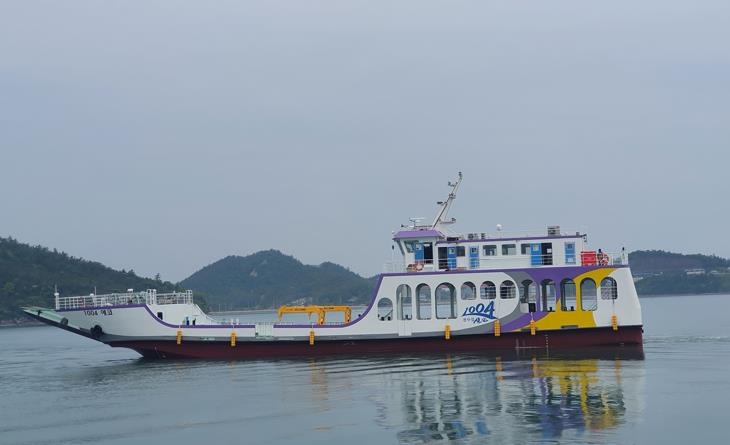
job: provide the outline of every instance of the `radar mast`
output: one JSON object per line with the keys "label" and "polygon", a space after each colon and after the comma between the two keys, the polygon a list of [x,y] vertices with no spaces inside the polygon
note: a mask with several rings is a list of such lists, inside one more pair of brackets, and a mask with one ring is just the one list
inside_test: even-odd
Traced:
{"label": "radar mast", "polygon": [[437,229],[438,225],[452,224],[456,222],[455,217],[447,221],[445,219],[452,204],[454,199],[456,198],[456,193],[460,185],[463,178],[462,172],[458,172],[458,178],[456,182],[448,181],[448,187],[453,187],[446,200],[437,202],[438,205],[441,206],[439,211],[431,227],[433,229]]}

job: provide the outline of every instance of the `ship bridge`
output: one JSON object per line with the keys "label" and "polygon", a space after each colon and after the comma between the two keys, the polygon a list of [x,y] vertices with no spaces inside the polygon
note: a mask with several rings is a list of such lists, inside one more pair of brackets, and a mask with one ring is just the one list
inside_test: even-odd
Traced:
{"label": "ship bridge", "polygon": [[602,249],[592,250],[588,248],[585,234],[578,232],[571,234],[561,232],[559,226],[549,226],[546,234],[540,235],[491,236],[481,232],[455,236],[448,236],[436,230],[410,230],[397,232],[393,237],[393,241],[398,247],[402,256],[402,261],[396,261],[386,264],[385,272],[427,272],[457,270],[479,270],[558,266],[603,266],[627,264],[627,255],[624,249],[618,252],[606,252]]}
{"label": "ship bridge", "polygon": [[402,261],[393,261],[385,265],[384,272],[389,273],[414,272],[430,272],[456,270],[487,270],[538,267],[563,266],[603,266],[628,264],[627,254],[624,249],[618,252],[606,252],[602,249],[592,250],[587,246],[587,235],[579,231],[563,231],[559,225],[548,226],[546,231],[514,234],[503,233],[501,225],[497,225],[497,233],[473,232],[462,234],[453,234],[448,227],[457,220],[445,218],[463,177],[460,172],[457,181],[448,185],[452,188],[447,200],[438,202],[440,209],[432,224],[427,225],[421,224],[422,218],[412,218],[410,226],[402,226],[400,231],[394,232],[392,240],[402,254]]}

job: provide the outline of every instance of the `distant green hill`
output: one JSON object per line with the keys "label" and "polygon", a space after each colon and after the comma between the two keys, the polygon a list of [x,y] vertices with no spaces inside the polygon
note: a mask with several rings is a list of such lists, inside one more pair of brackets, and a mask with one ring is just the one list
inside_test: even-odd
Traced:
{"label": "distant green hill", "polygon": [[39,246],[32,246],[21,243],[11,238],[0,238],[0,320],[20,317],[21,313],[18,308],[23,305],[36,305],[52,307],[54,286],[58,286],[58,291],[64,296],[90,294],[96,290],[99,294],[123,291],[129,288],[140,290],[156,288],[160,291],[170,291],[175,289],[175,284],[168,282],[164,282],[137,276],[133,271],[116,271],[99,263],[72,257],[65,253]]}
{"label": "distant green hill", "polygon": [[[207,300],[212,309],[269,308],[288,303],[347,304],[362,304],[368,301],[375,283],[375,278],[364,278],[341,266],[328,262],[316,266],[303,264],[294,258],[275,250],[262,251],[245,257],[229,256],[203,268],[178,284],[140,277],[132,271],[117,271],[99,263],[86,260],[40,246],[31,246],[12,239],[0,237],[0,321],[22,316],[18,308],[23,305],[51,306],[53,302],[53,290],[56,285],[61,295],[81,295],[93,292],[102,293],[116,292],[131,288],[139,290],[154,288],[161,292],[182,288],[195,290],[196,301],[205,307]],[[635,251],[628,255],[639,295],[709,293],[730,292],[730,260],[715,256],[678,254],[664,251]]]}
{"label": "distant green hill", "polygon": [[674,272],[685,273],[686,270],[697,269],[703,269],[707,272],[714,270],[726,270],[730,265],[730,260],[713,255],[709,256],[700,254],[681,254],[658,250],[642,250],[629,253],[629,261],[631,265],[632,271],[635,275],[642,275],[663,272],[663,273]]}
{"label": "distant green hill", "polygon": [[636,251],[629,254],[629,261],[633,274],[636,279],[636,289],[640,296],[647,295],[722,293],[730,291],[730,260],[711,255],[693,254],[687,255],[657,250],[651,251]]}
{"label": "distant green hill", "polygon": [[205,267],[179,283],[183,288],[205,292],[210,306],[213,310],[222,309],[269,308],[299,300],[318,304],[365,303],[371,295],[375,279],[366,279],[338,265],[326,262],[317,266],[305,265],[291,256],[286,255],[276,250],[266,250],[245,257],[237,256],[229,256]]}

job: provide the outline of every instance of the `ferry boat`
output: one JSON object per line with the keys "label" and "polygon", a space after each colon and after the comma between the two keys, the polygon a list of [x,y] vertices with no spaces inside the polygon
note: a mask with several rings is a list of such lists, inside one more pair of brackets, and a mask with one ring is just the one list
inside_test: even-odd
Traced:
{"label": "ferry boat", "polygon": [[[153,290],[97,295],[62,297],[56,292],[54,309],[35,307],[23,308],[28,315],[43,322],[116,347],[131,348],[147,358],[257,358],[291,356],[327,356],[341,354],[459,351],[552,350],[609,346],[642,345],[642,314],[625,250],[614,253],[588,249],[586,234],[578,232],[566,233],[557,226],[550,226],[540,235],[506,235],[499,226],[496,236],[483,232],[456,234],[451,229],[456,219],[447,217],[463,178],[460,172],[457,181],[449,182],[450,192],[430,225],[417,218],[392,235],[401,259],[386,264],[385,271],[379,275],[369,305],[355,318],[349,306],[286,306],[279,308],[279,321],[246,322],[224,321],[205,314],[195,302],[191,291],[160,294]],[[293,322],[280,319],[293,312],[317,315],[309,323]],[[334,310],[343,314],[341,322],[327,321],[326,316]]]}

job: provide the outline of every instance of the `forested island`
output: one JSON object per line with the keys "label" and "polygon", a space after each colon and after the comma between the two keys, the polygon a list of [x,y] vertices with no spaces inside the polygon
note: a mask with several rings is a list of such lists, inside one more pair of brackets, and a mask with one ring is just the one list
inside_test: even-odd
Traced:
{"label": "forested island", "polygon": [[[99,294],[123,291],[131,288],[136,290],[153,289],[163,292],[185,289],[194,289],[197,301],[210,310],[229,310],[273,308],[281,304],[364,304],[370,299],[376,277],[363,277],[337,264],[326,262],[319,265],[305,265],[293,257],[274,250],[261,251],[247,256],[229,256],[204,267],[179,283],[138,276],[133,270],[115,270],[100,263],[71,256],[66,253],[40,246],[31,246],[10,238],[0,238],[0,319],[5,324],[13,324],[25,319],[19,310],[20,305],[52,306],[54,287],[63,295],[85,295],[94,292]],[[639,296],[682,294],[730,293],[730,260],[714,256],[696,254],[688,255],[655,250],[630,252],[629,259]]]}

